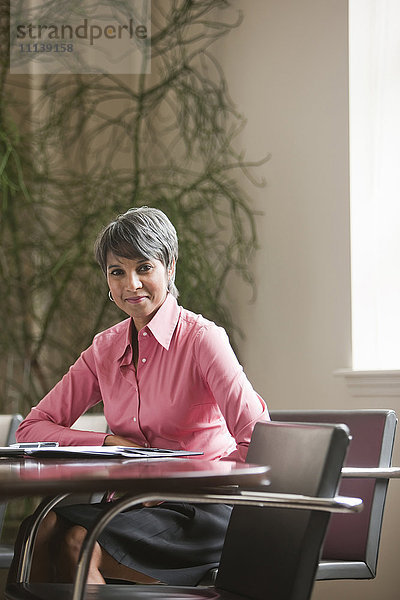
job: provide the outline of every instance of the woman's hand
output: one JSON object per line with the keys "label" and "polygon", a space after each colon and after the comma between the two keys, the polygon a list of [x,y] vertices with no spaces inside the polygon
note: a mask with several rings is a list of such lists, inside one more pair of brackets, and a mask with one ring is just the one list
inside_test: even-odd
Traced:
{"label": "woman's hand", "polygon": [[[141,447],[136,444],[132,443],[129,439],[110,434],[104,439],[103,446],[120,446]],[[142,504],[146,507],[153,507],[162,504],[162,501],[154,501],[152,502],[145,502]]]}
{"label": "woman's hand", "polygon": [[119,436],[110,434],[105,437],[103,444],[103,446],[120,446],[141,447],[130,440],[126,438]]}

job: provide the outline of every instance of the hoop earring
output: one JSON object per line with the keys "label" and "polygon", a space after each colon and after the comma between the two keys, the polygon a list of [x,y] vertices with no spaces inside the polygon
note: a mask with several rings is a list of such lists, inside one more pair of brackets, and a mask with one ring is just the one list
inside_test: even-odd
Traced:
{"label": "hoop earring", "polygon": [[108,296],[110,301],[114,302],[114,300],[112,296],[111,292],[109,289]]}

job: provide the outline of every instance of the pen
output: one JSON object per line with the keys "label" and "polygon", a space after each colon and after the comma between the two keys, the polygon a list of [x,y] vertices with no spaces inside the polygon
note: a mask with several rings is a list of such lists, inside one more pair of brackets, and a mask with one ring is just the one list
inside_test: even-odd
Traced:
{"label": "pen", "polygon": [[9,446],[13,448],[24,449],[36,448],[47,447],[56,447],[60,446],[58,442],[49,442],[41,441],[43,442],[25,443],[20,443],[12,444]]}

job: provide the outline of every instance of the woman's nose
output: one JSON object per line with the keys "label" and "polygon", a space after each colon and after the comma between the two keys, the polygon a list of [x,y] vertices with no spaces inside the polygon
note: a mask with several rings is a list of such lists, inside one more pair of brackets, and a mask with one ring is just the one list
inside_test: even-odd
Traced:
{"label": "woman's nose", "polygon": [[129,274],[128,283],[129,289],[136,290],[136,289],[140,289],[142,287],[142,283],[139,275],[134,271],[133,272]]}

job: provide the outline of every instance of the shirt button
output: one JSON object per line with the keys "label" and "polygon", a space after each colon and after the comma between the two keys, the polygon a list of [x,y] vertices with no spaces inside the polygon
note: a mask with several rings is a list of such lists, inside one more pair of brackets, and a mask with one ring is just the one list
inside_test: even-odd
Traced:
{"label": "shirt button", "polygon": [[148,448],[149,446],[150,445],[146,442],[144,445],[144,447]]}
{"label": "shirt button", "polygon": [[136,422],[137,421],[136,417],[133,417],[133,421]]}
{"label": "shirt button", "polygon": [[144,363],[146,363],[147,358],[146,360],[146,358],[142,358],[141,362]]}
{"label": "shirt button", "polygon": [[143,332],[143,337],[147,336],[147,332]]}

